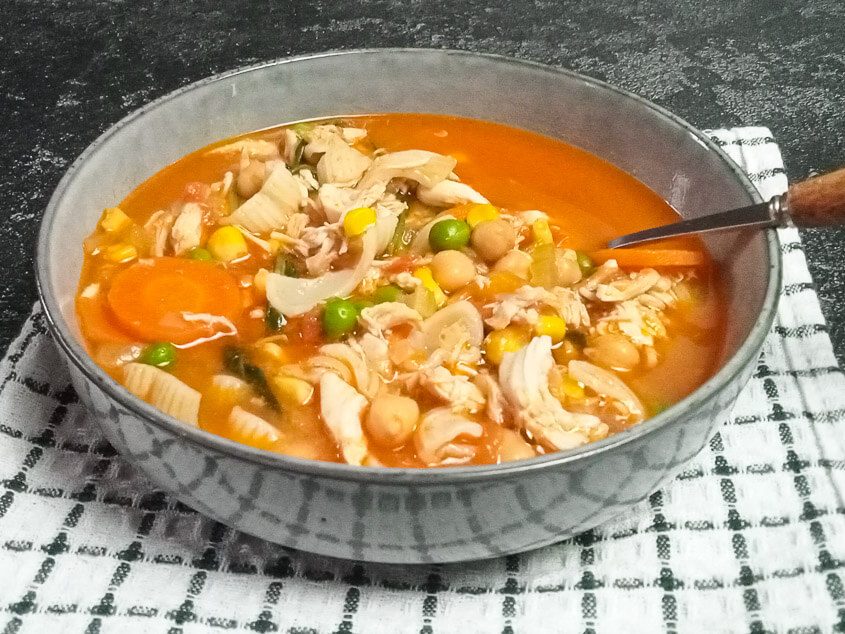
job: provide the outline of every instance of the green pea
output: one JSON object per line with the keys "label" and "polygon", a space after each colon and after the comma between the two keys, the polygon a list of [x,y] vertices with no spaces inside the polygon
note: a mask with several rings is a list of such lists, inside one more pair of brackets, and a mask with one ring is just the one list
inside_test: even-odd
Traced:
{"label": "green pea", "polygon": [[586,253],[582,251],[576,251],[576,255],[577,263],[581,271],[583,276],[587,276],[591,274],[595,268],[595,264],[591,257]]}
{"label": "green pea", "polygon": [[470,227],[466,222],[454,219],[444,219],[433,225],[429,233],[429,243],[431,247],[436,253],[445,250],[459,250],[468,245],[470,238]]}
{"label": "green pea", "polygon": [[399,302],[404,292],[397,286],[392,284],[390,285],[382,286],[376,289],[372,296],[373,302],[377,304],[388,302]]}
{"label": "green pea", "polygon": [[176,359],[176,349],[174,345],[168,342],[151,343],[143,349],[138,359],[138,362],[160,368],[167,368],[173,365]]}
{"label": "green pea", "polygon": [[194,260],[205,261],[211,261],[212,257],[210,253],[207,249],[200,247],[194,247],[187,252],[187,257]]}
{"label": "green pea", "polygon": [[265,314],[265,322],[268,329],[272,332],[280,332],[286,323],[285,317],[277,310],[273,307],[269,306]]}
{"label": "green pea", "polygon": [[322,324],[324,332],[331,338],[336,338],[349,333],[354,329],[357,323],[358,315],[358,311],[354,303],[350,299],[332,298],[326,301],[322,316]]}
{"label": "green pea", "polygon": [[368,308],[374,305],[374,302],[368,299],[356,299],[351,301],[359,315],[363,309]]}

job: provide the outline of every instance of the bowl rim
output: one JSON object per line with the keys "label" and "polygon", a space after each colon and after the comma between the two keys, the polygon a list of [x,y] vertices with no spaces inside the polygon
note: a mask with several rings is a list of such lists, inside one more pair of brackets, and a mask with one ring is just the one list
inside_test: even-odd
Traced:
{"label": "bowl rim", "polygon": [[704,403],[734,380],[759,352],[772,325],[777,309],[782,271],[782,257],[775,229],[765,229],[768,263],[768,281],[760,315],[740,346],[708,380],[686,397],[652,418],[609,437],[571,450],[556,452],[529,459],[489,465],[458,466],[445,468],[398,468],[368,467],[298,458],[251,447],[191,426],[163,413],[132,394],[95,364],[62,316],[48,272],[48,243],[61,200],[80,167],[108,139],[128,124],[171,100],[209,84],[263,68],[329,57],[368,55],[439,55],[480,59],[497,64],[521,67],[564,76],[591,86],[613,92],[646,108],[686,131],[723,161],[756,203],[762,200],[759,192],[739,166],[711,139],[680,117],[634,93],[571,70],[509,56],[452,49],[390,47],[335,50],[274,59],[240,67],[215,74],[172,91],[129,113],[96,138],[70,166],[59,182],[48,203],[41,221],[36,246],[36,287],[49,332],[64,354],[88,380],[97,385],[105,394],[135,415],[171,434],[221,454],[298,474],[387,485],[393,484],[442,485],[449,483],[511,477],[541,469],[550,469],[589,458],[653,433],[672,423],[681,424],[680,415]]}

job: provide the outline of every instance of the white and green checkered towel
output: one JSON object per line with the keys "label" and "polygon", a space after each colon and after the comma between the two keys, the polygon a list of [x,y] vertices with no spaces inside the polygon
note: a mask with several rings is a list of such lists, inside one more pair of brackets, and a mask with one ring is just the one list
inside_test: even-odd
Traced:
{"label": "white and green checkered towel", "polygon": [[[753,378],[737,403],[731,419],[678,478],[628,514],[568,541],[530,553],[476,563],[410,567],[344,562],[296,552],[232,531],[157,491],[107,444],[79,404],[46,333],[42,314],[36,309],[0,368],[0,633],[113,632],[117,633],[234,631],[299,633],[536,632],[796,632],[845,632],[845,378],[837,366],[796,230],[781,231],[785,272],[780,311]],[[766,127],[713,131],[712,136],[750,175],[765,197],[786,190],[786,179],[778,149]]]}

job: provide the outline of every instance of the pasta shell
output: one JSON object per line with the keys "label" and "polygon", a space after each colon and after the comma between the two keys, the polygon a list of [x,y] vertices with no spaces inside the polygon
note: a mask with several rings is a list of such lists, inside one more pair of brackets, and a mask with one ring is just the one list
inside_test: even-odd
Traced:
{"label": "pasta shell", "polygon": [[162,411],[186,423],[197,426],[201,394],[167,372],[149,365],[137,363],[129,363],[124,368],[124,384],[129,391],[148,402]]}
{"label": "pasta shell", "polygon": [[243,409],[236,405],[231,411],[228,420],[228,429],[230,437],[238,442],[261,448],[269,449],[282,438],[278,429],[262,418]]}

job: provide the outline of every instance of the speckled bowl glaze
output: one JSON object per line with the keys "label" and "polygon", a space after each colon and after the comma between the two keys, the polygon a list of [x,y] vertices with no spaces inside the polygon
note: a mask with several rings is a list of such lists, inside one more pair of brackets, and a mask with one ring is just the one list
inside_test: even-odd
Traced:
{"label": "speckled bowl glaze", "polygon": [[403,111],[445,113],[497,121],[556,137],[595,153],[635,176],[689,217],[760,200],[753,186],[711,141],[684,121],[636,96],[587,77],[541,65],[499,57],[440,50],[383,49],[343,52],[280,60],[222,74],[185,87],[129,115],[96,140],[69,169],[49,202],[38,241],[37,280],[49,327],[67,363],[75,388],[115,448],[159,485],[190,506],[234,528],[294,548],[342,558],[399,563],[442,562],[483,558],[536,548],[587,530],[641,501],[703,447],[749,377],[775,311],[781,270],[775,232],[740,232],[708,237],[708,246],[722,267],[731,318],[724,343],[726,361],[719,372],[688,398],[635,428],[576,450],[500,465],[429,470],[364,468],[301,460],[253,449],[184,425],[132,396],[94,364],[81,344],[73,302],[82,262],[82,239],[92,230],[102,209],[119,201],[139,183],[188,152],[225,137],[289,121],[342,114]]}

